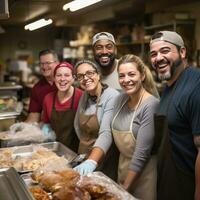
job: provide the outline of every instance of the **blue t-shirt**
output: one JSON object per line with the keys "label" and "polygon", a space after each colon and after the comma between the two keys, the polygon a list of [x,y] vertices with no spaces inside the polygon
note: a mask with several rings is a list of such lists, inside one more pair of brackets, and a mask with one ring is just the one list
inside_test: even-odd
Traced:
{"label": "blue t-shirt", "polygon": [[194,144],[193,139],[194,135],[200,135],[200,71],[191,67],[187,67],[183,73],[176,83],[169,87],[167,85],[163,93],[161,99],[159,109],[159,113],[167,114],[170,137],[170,141],[172,146],[173,157],[175,161],[177,166],[185,171],[194,173],[197,150]]}

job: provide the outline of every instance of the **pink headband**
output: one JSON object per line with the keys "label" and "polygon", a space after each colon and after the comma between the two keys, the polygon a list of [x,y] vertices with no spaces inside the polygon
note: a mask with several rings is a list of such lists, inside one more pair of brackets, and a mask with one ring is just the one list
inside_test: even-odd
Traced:
{"label": "pink headband", "polygon": [[56,73],[59,68],[64,67],[69,68],[72,72],[73,74],[73,65],[67,62],[62,62],[60,63],[55,67],[54,72],[54,77]]}

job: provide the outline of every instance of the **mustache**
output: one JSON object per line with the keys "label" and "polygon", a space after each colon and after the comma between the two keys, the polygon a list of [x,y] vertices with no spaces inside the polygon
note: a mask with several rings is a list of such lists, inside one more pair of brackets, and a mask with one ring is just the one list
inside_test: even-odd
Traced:
{"label": "mustache", "polygon": [[108,53],[104,54],[97,55],[98,58],[104,57],[108,57],[111,58],[115,55],[113,54],[106,54]]}

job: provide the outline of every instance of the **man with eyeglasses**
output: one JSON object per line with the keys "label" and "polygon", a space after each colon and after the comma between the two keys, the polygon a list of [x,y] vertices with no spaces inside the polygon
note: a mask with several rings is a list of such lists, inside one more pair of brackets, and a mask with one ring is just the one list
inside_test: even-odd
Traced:
{"label": "man with eyeglasses", "polygon": [[174,31],[160,31],[153,35],[150,42],[150,58],[152,65],[156,72],[159,79],[166,82],[166,85],[162,93],[160,104],[157,115],[155,115],[155,140],[154,151],[158,156],[158,171],[157,194],[157,199],[160,200],[193,200],[200,200],[200,71],[188,65],[186,57],[186,49],[182,37]]}
{"label": "man with eyeglasses", "polygon": [[112,34],[107,32],[100,32],[93,36],[92,44],[93,48],[93,52],[95,61],[98,63],[101,69],[102,77],[102,82],[108,85],[113,88],[120,90],[121,88],[119,84],[118,78],[117,67],[117,58],[116,60],[117,54],[117,50],[115,40]]}
{"label": "man with eyeglasses", "polygon": [[53,80],[53,73],[54,69],[59,63],[58,57],[55,51],[50,49],[46,49],[39,52],[39,61],[40,69],[42,76],[43,76],[39,82],[35,84],[31,91],[30,103],[29,108],[29,113],[26,122],[31,123],[40,121],[43,103],[44,97],[49,93],[53,91],[57,90]]}

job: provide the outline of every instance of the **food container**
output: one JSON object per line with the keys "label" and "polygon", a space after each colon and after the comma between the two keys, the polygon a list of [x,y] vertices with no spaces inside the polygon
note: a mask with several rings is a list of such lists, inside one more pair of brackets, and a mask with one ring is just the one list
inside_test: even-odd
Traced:
{"label": "food container", "polygon": [[[82,186],[89,184],[96,185],[94,184],[100,185],[106,188],[107,192],[109,192],[117,196],[118,199],[123,200],[138,200],[130,194],[119,185],[112,180],[101,172],[93,172],[85,176],[82,176],[78,182],[77,185],[81,187]],[[22,174],[21,176],[24,181],[25,185],[26,183],[27,188],[40,187],[41,187],[41,185],[34,181],[31,177],[32,173],[28,173],[26,174]],[[50,199],[52,198],[52,194],[51,193],[47,191]]]}
{"label": "food container", "polygon": [[[35,150],[41,147],[41,148],[45,148],[49,150],[50,151],[54,152],[59,156],[66,158],[66,159],[69,163],[76,158],[77,154],[62,144],[58,142],[48,142],[50,143],[32,144],[34,145],[21,146],[6,148],[0,148],[0,154],[7,151],[8,153],[12,152],[12,161],[14,161],[18,158],[26,158],[30,157],[34,154]],[[17,169],[18,172],[21,173],[26,173],[32,171],[30,170],[21,170]],[[0,171],[4,171],[8,168],[1,167],[0,170]]]}
{"label": "food container", "polygon": [[0,199],[3,200],[34,200],[34,199],[28,190],[22,179],[14,168],[11,168],[3,172],[0,172]]}
{"label": "food container", "polygon": [[41,129],[38,123],[33,123],[17,122],[19,123],[14,123],[10,126],[8,130],[3,132],[0,132],[0,137],[1,147],[6,148],[6,147],[21,146],[33,144],[37,144],[47,142],[54,141],[55,139],[55,135],[54,131],[49,132],[48,136],[44,134]]}
{"label": "food container", "polygon": [[101,172],[99,171],[96,172],[90,173],[87,175],[82,177],[79,182],[78,184],[80,185],[93,184],[98,184],[102,186],[106,187],[107,191],[112,193],[116,195],[120,200],[138,200],[135,198],[125,190],[118,184],[108,177]]}

